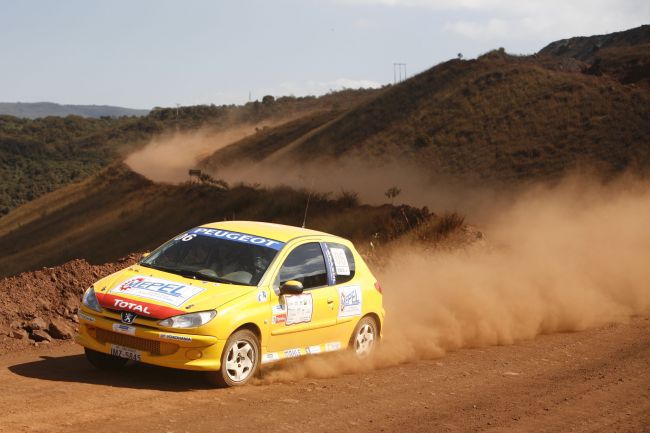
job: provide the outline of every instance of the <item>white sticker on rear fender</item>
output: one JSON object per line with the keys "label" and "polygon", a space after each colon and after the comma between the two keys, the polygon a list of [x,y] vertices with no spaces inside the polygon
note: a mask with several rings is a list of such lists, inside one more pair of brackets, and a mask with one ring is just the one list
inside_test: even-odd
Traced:
{"label": "white sticker on rear fender", "polygon": [[360,285],[354,285],[350,286],[338,286],[339,300],[340,298],[338,317],[341,318],[359,316],[362,314],[362,291]]}

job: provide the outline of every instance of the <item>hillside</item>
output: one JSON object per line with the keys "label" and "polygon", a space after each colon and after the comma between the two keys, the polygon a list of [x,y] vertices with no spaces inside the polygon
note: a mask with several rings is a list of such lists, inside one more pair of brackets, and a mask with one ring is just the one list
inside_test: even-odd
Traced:
{"label": "hillside", "polygon": [[645,86],[650,89],[650,43],[639,45],[632,48],[626,47],[606,48],[599,50],[592,63],[585,73],[599,76],[606,75],[610,76],[624,84],[633,84]]}
{"label": "hillside", "polygon": [[195,106],[176,108],[155,108],[147,116],[133,117],[91,119],[77,116],[25,119],[9,116],[0,116],[0,217],[17,206],[70,183],[79,181],[112,163],[123,159],[125,155],[141,147],[154,137],[170,132],[206,129],[213,131],[221,131],[245,124],[253,125],[260,122],[317,112],[344,111],[373,95],[374,90],[347,90],[330,94],[317,98],[313,97],[293,98],[267,98],[265,102],[252,102],[242,106]]}
{"label": "hillside", "polygon": [[650,43],[650,25],[645,25],[629,30],[602,35],[587,36],[575,37],[556,41],[549,44],[538,52],[538,54],[552,56],[569,57],[588,62],[592,62],[600,52],[599,50],[617,48],[627,48]]}
{"label": "hillside", "polygon": [[593,166],[605,177],[630,169],[646,170],[650,165],[650,95],[647,89],[628,86],[609,77],[581,73],[578,67],[567,71],[565,60],[544,56],[522,57],[510,56],[501,51],[495,51],[471,61],[452,60],[434,67],[399,84],[378,92],[375,97],[331,120],[310,123],[304,134],[297,136],[298,129],[285,125],[231,145],[203,160],[204,168],[225,166],[232,161],[257,162],[260,168],[276,167],[281,173],[283,164],[300,166],[301,170],[353,160],[381,167],[413,162],[432,177],[474,184],[494,183],[502,185],[558,178],[577,167]]}
{"label": "hillside", "polygon": [[599,76],[607,75],[625,84],[635,84],[650,86],[650,25],[645,25],[640,27],[621,32],[604,35],[572,38],[553,42],[541,50],[538,55],[576,59],[589,63],[584,68],[585,73]]}
{"label": "hillside", "polygon": [[100,105],[64,105],[48,102],[25,103],[19,102],[14,103],[0,102],[0,115],[6,115],[18,117],[32,119],[51,116],[66,117],[71,115],[76,116],[92,118],[132,116],[144,116],[148,114],[150,110],[140,109],[134,109],[114,106]]}
{"label": "hillside", "polygon": [[[131,171],[123,165],[113,165],[79,184],[74,184],[22,206],[0,220],[0,277],[32,269],[60,264],[76,258],[83,258],[93,263],[113,261],[132,252],[151,249],[183,230],[206,222],[230,219],[269,221],[301,226],[308,196],[307,192],[284,188],[256,188],[240,185],[225,189],[207,184],[184,184],[178,185],[156,184]],[[426,221],[439,221],[426,209],[403,207],[358,205],[355,195],[345,194],[335,197],[317,194],[311,194],[307,227],[342,235],[368,246],[369,239],[381,243],[409,230]],[[441,228],[445,232],[461,226],[462,220],[452,220],[452,227]],[[438,230],[434,225],[431,230]]]}

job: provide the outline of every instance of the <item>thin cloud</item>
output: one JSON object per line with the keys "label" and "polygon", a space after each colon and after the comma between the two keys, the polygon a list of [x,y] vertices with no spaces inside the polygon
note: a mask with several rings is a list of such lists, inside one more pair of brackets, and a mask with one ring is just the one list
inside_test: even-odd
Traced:
{"label": "thin cloud", "polygon": [[506,21],[499,19],[491,19],[486,23],[475,22],[462,20],[448,23],[444,26],[444,30],[455,33],[473,39],[493,39],[507,36],[510,26]]}
{"label": "thin cloud", "polygon": [[[336,4],[404,8],[424,8],[453,15],[455,19],[450,19],[444,26],[445,31],[462,35],[472,39],[481,39],[515,35],[521,37],[548,39],[578,35],[589,35],[623,30],[641,25],[650,21],[650,2],[643,0],[621,0],[617,1],[605,0],[534,0],[530,1],[512,0],[458,0],[454,1],[432,0],[332,0]],[[459,19],[458,13],[471,13],[471,19]]]}

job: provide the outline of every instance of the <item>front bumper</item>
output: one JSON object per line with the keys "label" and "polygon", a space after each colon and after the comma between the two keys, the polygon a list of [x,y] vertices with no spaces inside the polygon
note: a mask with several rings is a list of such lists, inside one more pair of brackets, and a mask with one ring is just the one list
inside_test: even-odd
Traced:
{"label": "front bumper", "polygon": [[104,353],[111,354],[111,345],[117,345],[140,351],[141,362],[160,366],[186,370],[213,371],[220,369],[221,356],[226,340],[220,340],[212,336],[168,332],[157,329],[135,325],[125,325],[116,320],[105,317],[83,308],[79,315],[79,332],[75,339],[77,343],[89,349]]}

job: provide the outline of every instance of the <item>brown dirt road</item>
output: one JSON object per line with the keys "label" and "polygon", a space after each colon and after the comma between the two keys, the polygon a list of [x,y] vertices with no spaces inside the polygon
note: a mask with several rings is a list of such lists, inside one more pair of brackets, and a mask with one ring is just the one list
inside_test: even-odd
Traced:
{"label": "brown dirt road", "polygon": [[0,432],[43,432],[82,431],[105,432],[325,431],[445,432],[449,431],[650,432],[650,317],[636,317],[628,324],[612,325],[582,332],[547,335],[515,345],[461,350],[437,360],[417,361],[393,368],[323,379],[302,379],[295,382],[260,384],[234,389],[210,389],[199,374],[138,365],[110,374],[95,370],[86,363],[80,348],[72,344],[33,349],[0,357]]}

